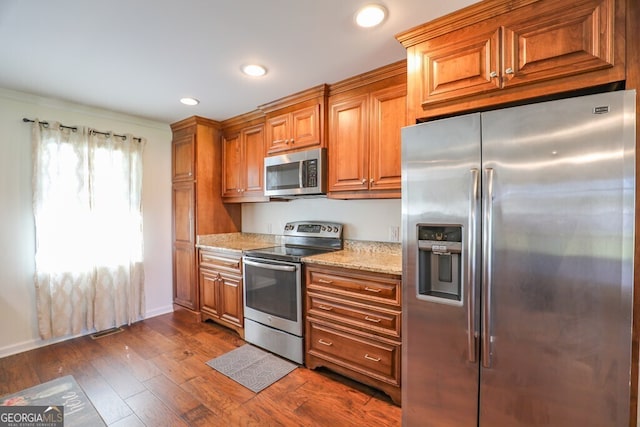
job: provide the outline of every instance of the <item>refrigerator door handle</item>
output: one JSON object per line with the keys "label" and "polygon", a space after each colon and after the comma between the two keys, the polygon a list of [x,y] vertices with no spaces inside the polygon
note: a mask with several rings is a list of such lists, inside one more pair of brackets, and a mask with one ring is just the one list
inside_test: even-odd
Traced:
{"label": "refrigerator door handle", "polygon": [[477,363],[477,343],[478,333],[476,329],[476,293],[477,285],[476,281],[477,275],[477,256],[476,245],[478,233],[477,227],[479,199],[479,191],[480,173],[478,169],[474,168],[470,170],[471,176],[469,195],[469,217],[467,247],[466,265],[467,276],[466,280],[467,310],[468,350],[468,361],[472,363]]}
{"label": "refrigerator door handle", "polygon": [[493,224],[492,218],[493,212],[493,198],[494,170],[491,168],[485,168],[484,173],[483,188],[483,242],[482,283],[482,337],[481,350],[482,366],[485,368],[491,368],[492,345],[491,328],[491,282],[492,272],[491,268],[492,262],[492,244],[493,232],[492,228]]}

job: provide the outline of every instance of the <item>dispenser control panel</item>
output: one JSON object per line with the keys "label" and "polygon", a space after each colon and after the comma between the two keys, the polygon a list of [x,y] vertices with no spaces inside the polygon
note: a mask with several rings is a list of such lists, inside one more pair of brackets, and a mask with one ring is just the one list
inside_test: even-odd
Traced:
{"label": "dispenser control panel", "polygon": [[462,243],[462,226],[454,226],[418,225],[418,234],[418,298],[436,302],[451,303],[462,303],[461,265]]}

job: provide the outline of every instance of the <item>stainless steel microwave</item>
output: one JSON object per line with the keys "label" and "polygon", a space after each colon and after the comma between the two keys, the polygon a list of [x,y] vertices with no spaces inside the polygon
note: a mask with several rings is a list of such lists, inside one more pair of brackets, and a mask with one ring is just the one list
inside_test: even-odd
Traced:
{"label": "stainless steel microwave", "polygon": [[289,196],[320,195],[326,193],[326,148],[321,148],[308,150],[267,157],[264,159],[265,196]]}

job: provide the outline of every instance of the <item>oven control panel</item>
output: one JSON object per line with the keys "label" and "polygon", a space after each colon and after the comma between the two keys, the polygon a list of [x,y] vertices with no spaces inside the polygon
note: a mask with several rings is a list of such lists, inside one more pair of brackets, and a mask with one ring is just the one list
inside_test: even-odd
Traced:
{"label": "oven control panel", "polygon": [[284,228],[284,235],[287,236],[313,237],[332,238],[342,238],[342,233],[343,225],[339,223],[312,221],[299,221],[295,222],[287,222]]}

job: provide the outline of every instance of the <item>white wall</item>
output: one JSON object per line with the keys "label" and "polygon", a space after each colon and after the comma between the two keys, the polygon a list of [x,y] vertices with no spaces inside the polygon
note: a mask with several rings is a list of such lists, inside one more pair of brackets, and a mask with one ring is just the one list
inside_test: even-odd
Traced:
{"label": "white wall", "polygon": [[289,201],[262,203],[243,204],[242,215],[242,226],[243,232],[274,234],[281,234],[285,223],[289,221],[312,220],[332,221],[344,224],[343,237],[348,240],[393,241],[390,234],[390,226],[400,228],[401,220],[401,203],[400,199],[376,200],[341,200],[322,198],[302,198]]}
{"label": "white wall", "polygon": [[58,122],[68,125],[88,126],[105,131],[112,130],[119,133],[130,133],[147,139],[144,156],[143,200],[144,218],[145,274],[146,311],[147,317],[172,311],[171,232],[171,131],[169,125],[140,118],[6,90],[0,88],[0,245],[3,253],[0,257],[0,357],[50,343],[39,339],[37,325],[35,291],[33,282],[34,268],[34,232],[32,212],[31,171],[31,124],[21,122],[23,117]]}

